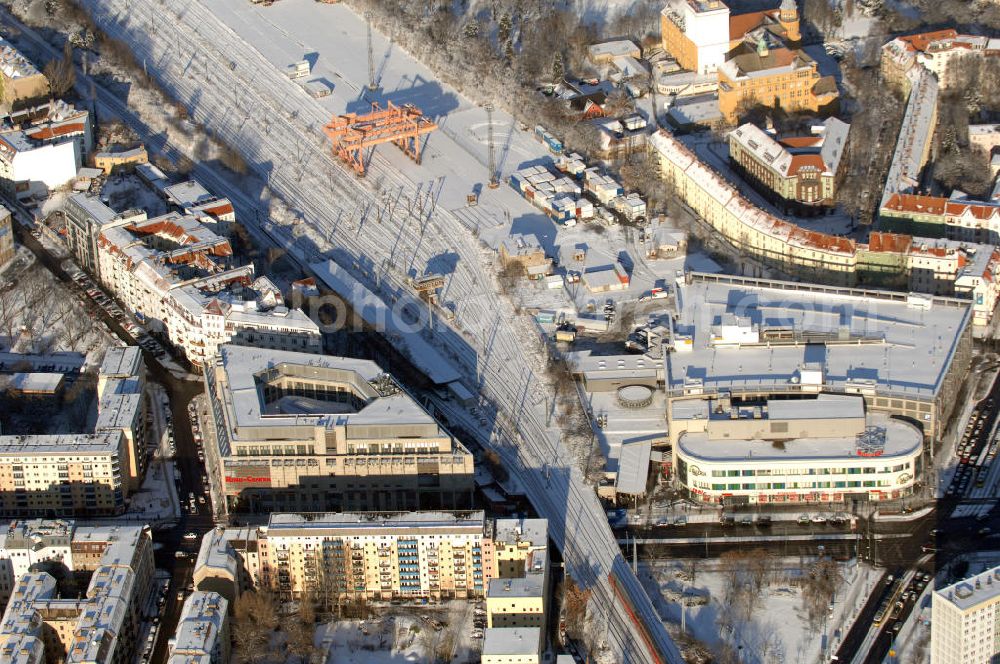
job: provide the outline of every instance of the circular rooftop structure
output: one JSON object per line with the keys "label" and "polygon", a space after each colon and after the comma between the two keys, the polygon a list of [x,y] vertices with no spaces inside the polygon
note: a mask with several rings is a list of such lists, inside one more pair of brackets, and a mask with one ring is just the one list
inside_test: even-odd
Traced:
{"label": "circular rooftop structure", "polygon": [[618,404],[625,408],[632,409],[639,409],[647,407],[652,404],[653,392],[652,388],[642,385],[627,385],[618,389],[617,394]]}

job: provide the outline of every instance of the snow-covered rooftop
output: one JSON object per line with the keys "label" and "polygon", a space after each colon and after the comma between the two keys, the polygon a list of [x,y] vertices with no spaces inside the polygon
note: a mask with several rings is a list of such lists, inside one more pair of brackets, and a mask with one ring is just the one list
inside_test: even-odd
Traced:
{"label": "snow-covered rooftop", "polygon": [[[931,399],[936,395],[972,315],[969,302],[927,296],[917,299],[885,293],[809,286],[797,283],[693,275],[691,283],[677,287],[678,314],[675,332],[693,337],[692,352],[672,353],[667,356],[666,379],[667,389],[678,390],[691,381],[700,381],[706,390],[788,388],[798,380],[803,366],[814,364],[821,366],[825,385],[842,387],[851,381],[868,381],[880,391]],[[727,316],[742,320],[754,330],[755,342],[727,345],[712,341]],[[779,344],[766,342],[767,330],[790,330],[809,337],[814,343]]]}
{"label": "snow-covered rooftop", "polygon": [[[783,441],[783,445],[775,446],[773,440],[755,439],[711,438],[708,432],[686,432],[681,435],[678,443],[680,450],[687,456],[709,461],[725,461],[746,459],[783,461],[799,459],[822,460],[837,460],[861,458],[858,436],[798,438]],[[915,426],[880,413],[868,415],[867,424],[884,432],[884,447],[878,457],[872,457],[885,462],[889,459],[913,455],[921,449],[923,438],[922,434]],[[814,417],[823,418],[826,412],[814,405]]]}

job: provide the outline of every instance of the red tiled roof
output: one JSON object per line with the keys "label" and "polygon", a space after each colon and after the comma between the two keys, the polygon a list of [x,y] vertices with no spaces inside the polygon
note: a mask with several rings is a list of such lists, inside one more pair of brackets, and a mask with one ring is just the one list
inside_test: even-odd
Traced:
{"label": "red tiled roof", "polygon": [[947,199],[941,197],[927,196],[911,194],[893,194],[886,203],[885,208],[897,211],[901,211],[926,214],[944,214]]}
{"label": "red tiled roof", "polygon": [[997,213],[997,207],[990,205],[971,203],[964,203],[952,201],[947,201],[945,208],[945,213],[950,216],[961,216],[967,213],[980,220],[988,219]]}
{"label": "red tiled roof", "polygon": [[855,249],[855,243],[852,239],[827,234],[814,231],[809,231],[799,227],[795,227],[790,234],[790,239],[798,240],[804,244],[828,251],[834,251],[846,253],[853,253]]}
{"label": "red tiled roof", "polygon": [[869,251],[874,252],[904,253],[909,251],[912,244],[912,238],[908,235],[904,235],[874,231],[869,235]]}
{"label": "red tiled roof", "polygon": [[778,142],[783,145],[790,148],[797,148],[814,147],[822,142],[822,138],[818,136],[796,136],[778,139]]}
{"label": "red tiled roof", "polygon": [[747,33],[761,25],[770,15],[776,13],[775,9],[735,15],[731,14],[729,21],[729,37],[730,41],[741,40]]}
{"label": "red tiled roof", "polygon": [[909,50],[919,51],[924,52],[932,42],[944,39],[954,39],[959,35],[954,28],[903,36],[897,38],[905,44]]}
{"label": "red tiled roof", "polygon": [[227,202],[219,205],[201,208],[203,211],[212,215],[225,215],[232,214],[234,210],[232,204]]}
{"label": "red tiled roof", "polygon": [[46,140],[65,135],[83,132],[85,128],[84,123],[70,123],[54,127],[50,126],[32,130],[28,130],[25,134],[30,138],[36,140]]}
{"label": "red tiled roof", "polygon": [[791,173],[796,173],[803,169],[811,167],[816,169],[820,172],[826,171],[826,166],[820,154],[800,154],[792,155],[788,170]]}

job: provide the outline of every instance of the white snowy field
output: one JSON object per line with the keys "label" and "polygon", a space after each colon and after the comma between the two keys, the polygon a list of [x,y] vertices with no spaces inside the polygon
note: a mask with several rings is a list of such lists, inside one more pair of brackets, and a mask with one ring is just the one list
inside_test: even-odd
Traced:
{"label": "white snowy field", "polygon": [[[455,213],[472,233],[494,251],[511,232],[535,235],[551,256],[581,244],[588,248],[588,266],[610,265],[619,258],[634,266],[633,284],[622,296],[634,299],[677,271],[678,265],[645,260],[635,234],[616,226],[595,233],[592,223],[569,228],[557,224],[523,198],[508,184],[509,175],[525,165],[551,164],[551,154],[533,137],[532,126],[522,131],[512,116],[501,110],[494,111],[494,133],[501,186],[493,191],[485,186],[488,179],[487,114],[482,107],[436,79],[435,74],[377,31],[372,32],[378,90],[367,90],[368,69],[365,25],[345,4],[323,5],[309,0],[286,0],[267,8],[236,0],[218,0],[209,6],[214,13],[279,69],[304,58],[312,65],[310,80],[321,80],[333,89],[331,94],[318,101],[332,116],[349,112],[365,113],[373,102],[413,103],[436,121],[440,128],[428,137],[421,166],[415,165],[390,144],[376,148],[396,171],[435,196],[436,203]],[[547,302],[538,303],[555,309],[566,302],[565,291]],[[466,197],[478,191],[478,205],[468,208]],[[579,309],[589,298],[569,296]],[[375,169],[368,177],[378,182],[379,173]],[[703,262],[705,257],[695,256],[695,262]],[[624,5],[619,1],[607,5]]]}
{"label": "white snowy field", "polygon": [[828,650],[839,646],[838,633],[845,634],[858,610],[866,598],[866,591],[879,575],[865,565],[852,562],[839,564],[843,582],[835,594],[832,612],[818,630],[810,626],[803,607],[801,592],[794,581],[815,559],[784,558],[774,557],[772,577],[764,589],[760,602],[749,619],[735,618],[733,629],[721,628],[719,619],[727,610],[723,603],[726,578],[719,560],[698,560],[694,583],[690,582],[688,561],[678,559],[640,564],[639,577],[661,615],[674,626],[679,625],[682,597],[685,604],[685,626],[688,633],[715,651],[725,642],[740,652],[745,664],[771,664],[818,661],[824,644],[828,644]]}
{"label": "white snowy field", "polygon": [[[405,662],[426,662],[435,660],[434,654],[447,655],[443,661],[458,662],[478,662],[482,641],[472,637],[473,604],[462,600],[455,600],[429,609],[425,607],[402,615],[386,615],[370,620],[343,620],[319,626],[315,636],[321,659],[325,664],[401,664]],[[434,629],[433,620],[439,621],[438,629]]]}

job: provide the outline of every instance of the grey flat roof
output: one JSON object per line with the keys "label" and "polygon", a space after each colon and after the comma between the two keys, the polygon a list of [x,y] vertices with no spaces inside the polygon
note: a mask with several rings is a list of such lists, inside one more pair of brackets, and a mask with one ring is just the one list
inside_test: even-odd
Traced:
{"label": "grey flat roof", "polygon": [[138,374],[142,360],[141,352],[138,346],[111,347],[105,353],[100,370],[101,375],[106,377],[115,376],[132,376]]}
{"label": "grey flat roof", "polygon": [[619,460],[619,466],[616,481],[616,488],[618,492],[634,495],[640,495],[645,493],[646,489],[651,450],[651,441],[646,440],[622,445]]}
{"label": "grey flat roof", "polygon": [[983,602],[996,598],[1000,593],[1000,565],[973,577],[972,577],[934,591],[933,604],[936,606],[938,602],[946,602],[953,605],[960,610],[965,611]]}
{"label": "grey flat roof", "polygon": [[482,655],[518,655],[525,656],[539,653],[541,648],[541,628],[492,628],[485,630],[483,644]]}
{"label": "grey flat roof", "polygon": [[220,347],[219,351],[222,364],[228,380],[228,386],[231,397],[231,407],[227,403],[234,427],[319,426],[327,417],[348,427],[378,424],[395,424],[434,425],[437,435],[444,435],[436,423],[411,397],[402,392],[386,397],[373,397],[357,413],[303,416],[298,414],[280,415],[264,414],[256,375],[267,369],[287,365],[294,367],[340,370],[356,374],[353,379],[374,394],[376,390],[367,385],[384,372],[374,361],[259,348],[227,344]]}
{"label": "grey flat roof", "polygon": [[[671,353],[667,355],[666,388],[678,391],[691,381],[700,381],[706,391],[786,388],[796,383],[802,366],[815,365],[823,367],[824,385],[842,387],[851,381],[869,381],[873,387],[911,398],[933,399],[939,390],[971,315],[970,304],[944,298],[925,297],[910,303],[904,295],[848,294],[848,289],[812,289],[799,283],[694,276],[691,283],[677,288],[678,313],[675,332],[693,337],[693,351]],[[805,343],[782,345],[761,343],[736,347],[711,346],[712,328],[723,322],[727,316],[738,316],[758,328],[789,328],[806,333],[847,334],[856,338],[875,339],[875,343]]]}
{"label": "grey flat roof", "polygon": [[430,533],[436,530],[450,532],[462,530],[480,534],[484,532],[485,515],[484,511],[460,512],[446,512],[423,511],[386,513],[376,512],[319,513],[315,514],[270,514],[267,533],[272,536],[281,536],[285,530],[320,536],[326,530],[340,534],[348,534],[342,531],[369,531],[373,535],[377,534],[388,535],[395,531],[418,531]]}
{"label": "grey flat roof", "polygon": [[541,597],[544,592],[543,587],[544,575],[539,573],[530,573],[523,577],[511,578],[494,578],[489,581],[487,593],[488,598],[514,597],[519,598]]}

